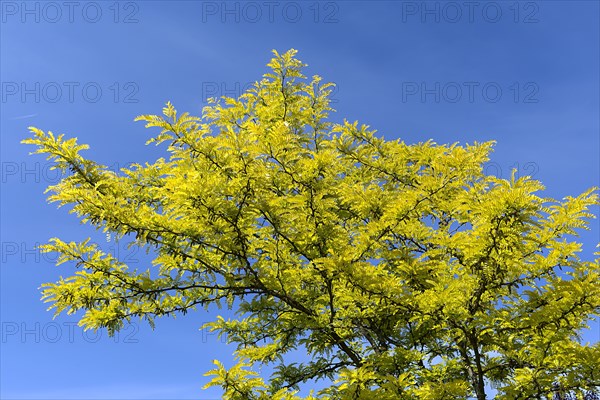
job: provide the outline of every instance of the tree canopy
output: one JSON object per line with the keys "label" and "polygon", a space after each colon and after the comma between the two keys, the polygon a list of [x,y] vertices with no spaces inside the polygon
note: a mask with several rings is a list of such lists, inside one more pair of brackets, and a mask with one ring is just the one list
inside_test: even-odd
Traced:
{"label": "tree canopy", "polygon": [[[579,229],[589,229],[590,208],[599,204],[596,187],[560,201],[540,196],[544,186],[527,176],[502,179],[483,173],[494,142],[441,145],[430,140],[414,144],[380,138],[367,126],[352,122],[334,123],[329,120],[331,85],[302,74],[304,66],[291,51],[273,56],[268,73],[241,97],[212,99],[200,117],[178,113],[169,102],[161,115],[144,115],[136,118],[161,131],[147,143],[166,144],[169,155],[153,163],[135,164],[116,173],[80,154],[87,146],[36,128],[24,143],[36,145],[67,176],[49,189],[49,200],[70,208],[83,222],[153,252],[153,265],[138,272],[87,240],[68,243],[54,237],[42,250],[59,254],[58,263],[73,262],[79,270],[72,276],[43,286],[43,298],[59,313],[83,312],[80,323],[85,329],[106,328],[111,335],[137,316],[152,324],[155,318],[223,304],[236,311],[235,318],[218,317],[206,326],[235,343],[237,364],[228,369],[217,361],[210,386],[222,386],[225,399],[297,399],[299,388],[310,388],[313,381],[323,379],[331,385],[304,398],[343,399],[485,399],[493,386],[501,399],[550,399],[560,391],[580,396],[600,385],[600,343],[582,343],[580,333],[600,311],[600,257],[588,262],[577,255],[583,248],[574,238]],[[285,356],[296,349],[306,353],[305,362],[287,362]],[[262,364],[273,365],[275,373],[265,378],[255,371]]]}

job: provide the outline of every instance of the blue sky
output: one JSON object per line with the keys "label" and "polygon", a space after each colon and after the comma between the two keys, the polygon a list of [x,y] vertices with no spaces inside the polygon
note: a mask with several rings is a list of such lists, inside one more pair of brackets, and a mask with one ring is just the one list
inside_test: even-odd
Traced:
{"label": "blue sky", "polygon": [[[239,95],[242,88],[265,74],[272,50],[298,49],[298,57],[308,65],[307,75],[317,74],[338,85],[333,96],[336,122],[345,118],[367,124],[389,139],[401,138],[409,144],[430,139],[443,143],[497,140],[488,171],[507,179],[512,167],[545,183],[547,195],[556,198],[578,194],[592,186],[600,186],[599,65],[599,1],[462,2],[360,1],[249,2],[153,1],[40,2],[2,1],[0,31],[1,129],[1,318],[0,397],[8,399],[158,399],[219,398],[219,390],[200,392],[212,359],[230,361],[233,348],[198,328],[219,313],[202,311],[158,322],[154,332],[145,324],[134,325],[115,337],[87,335],[76,326],[76,316],[61,316],[54,320],[40,299],[39,285],[73,273],[72,266],[55,267],[51,256],[38,254],[33,248],[55,236],[74,241],[91,236],[106,249],[114,251],[142,270],[149,257],[110,242],[54,204],[47,204],[42,191],[58,179],[42,157],[27,156],[31,148],[20,144],[30,125],[75,137],[92,148],[84,155],[115,168],[134,162],[152,161],[165,154],[163,147],[143,146],[149,136],[155,134],[132,120],[137,115],[159,113],[168,100],[179,110],[199,114],[207,96]],[[584,258],[591,259],[600,231],[597,219],[582,236]],[[584,340],[600,341],[600,326],[597,322],[584,335]]]}

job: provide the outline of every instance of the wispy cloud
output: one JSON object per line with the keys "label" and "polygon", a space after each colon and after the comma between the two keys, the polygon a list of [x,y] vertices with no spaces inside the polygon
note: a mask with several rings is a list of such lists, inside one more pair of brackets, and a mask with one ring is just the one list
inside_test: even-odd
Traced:
{"label": "wispy cloud", "polygon": [[17,120],[30,118],[34,117],[38,115],[37,113],[33,113],[35,114],[30,114],[9,118],[9,120]]}

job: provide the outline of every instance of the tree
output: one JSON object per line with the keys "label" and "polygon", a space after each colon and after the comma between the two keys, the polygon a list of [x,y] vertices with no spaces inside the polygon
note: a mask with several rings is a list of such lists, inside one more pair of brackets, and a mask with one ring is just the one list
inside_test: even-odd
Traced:
{"label": "tree", "polygon": [[[600,384],[600,344],[582,344],[578,334],[600,310],[600,258],[588,262],[577,256],[582,246],[572,239],[578,229],[588,229],[592,207],[599,204],[596,188],[560,201],[537,196],[544,186],[527,176],[507,180],[484,175],[483,168],[494,142],[441,146],[431,141],[410,145],[377,137],[369,126],[328,121],[330,84],[323,84],[317,75],[307,80],[293,49],[270,60],[271,71],[239,98],[212,99],[199,117],[178,113],[169,102],[161,115],[144,115],[136,118],[162,131],[148,143],[166,143],[170,158],[113,172],[79,154],[86,146],[32,127],[33,137],[23,140],[45,154],[68,176],[50,188],[49,200],[67,206],[85,223],[153,251],[153,266],[144,271],[133,270],[86,240],[78,244],[54,238],[42,250],[59,254],[58,263],[74,262],[79,269],[74,276],[44,286],[43,297],[58,313],[84,311],[79,324],[86,329],[106,328],[111,335],[136,316],[148,320],[222,303],[235,310],[237,319],[218,318],[206,326],[237,344],[237,364],[228,370],[218,362],[210,385],[222,386],[225,399],[296,399],[297,389],[321,378],[332,384],[307,398],[352,399],[486,399],[486,387],[494,386],[502,399],[553,398],[556,385],[579,396]],[[306,363],[286,363],[286,354],[295,349],[307,352]],[[273,364],[275,373],[266,380],[251,369],[262,364]]]}

